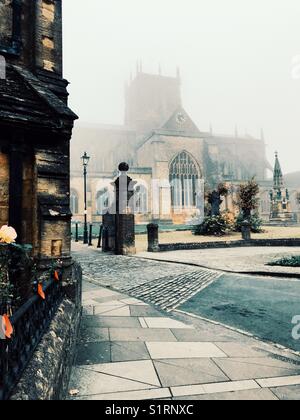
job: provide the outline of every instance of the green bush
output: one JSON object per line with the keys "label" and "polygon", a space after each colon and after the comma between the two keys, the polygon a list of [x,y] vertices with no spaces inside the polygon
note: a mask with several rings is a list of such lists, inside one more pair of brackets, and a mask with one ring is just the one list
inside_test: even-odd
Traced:
{"label": "green bush", "polygon": [[294,257],[289,257],[283,258],[280,260],[272,262],[267,265],[271,266],[276,266],[295,267],[300,267],[300,256],[292,256]]}
{"label": "green bush", "polygon": [[221,214],[223,215],[215,216],[206,216],[202,224],[195,227],[194,232],[195,235],[214,236],[223,236],[229,233],[232,229],[232,224],[231,224],[226,216],[226,215]]}
{"label": "green bush", "polygon": [[[263,232],[262,225],[263,221],[262,220],[256,212],[255,214],[251,215],[250,219],[248,219],[250,223],[251,227],[251,232],[254,233],[261,233]],[[242,231],[242,223],[244,219],[242,214],[240,214],[237,218],[235,224],[235,231],[240,232]]]}

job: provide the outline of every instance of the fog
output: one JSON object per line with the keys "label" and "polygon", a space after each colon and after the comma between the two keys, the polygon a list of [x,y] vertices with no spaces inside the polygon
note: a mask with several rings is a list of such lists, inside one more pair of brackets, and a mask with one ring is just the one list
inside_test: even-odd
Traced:
{"label": "fog", "polygon": [[124,119],[124,83],[135,70],[137,60],[142,60],[144,72],[157,73],[160,64],[164,75],[175,76],[177,65],[181,69],[183,105],[202,131],[208,131],[210,123],[215,133],[233,134],[237,125],[239,134],[259,136],[263,127],[265,135],[269,161],[273,163],[275,149],[279,152],[283,169],[285,173],[299,170],[300,140],[300,67],[300,0],[180,0],[85,0],[64,0],[64,76],[70,80],[70,105],[80,116],[80,123],[122,124]]}

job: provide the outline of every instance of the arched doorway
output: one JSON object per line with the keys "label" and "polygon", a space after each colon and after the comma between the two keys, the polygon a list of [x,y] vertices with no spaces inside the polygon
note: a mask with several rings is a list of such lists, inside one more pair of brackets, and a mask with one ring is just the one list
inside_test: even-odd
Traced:
{"label": "arched doorway", "polygon": [[198,183],[201,178],[200,170],[194,158],[187,152],[183,151],[174,158],[170,164],[169,179],[171,187],[171,204],[173,210],[187,209],[196,208],[197,204],[197,199]]}

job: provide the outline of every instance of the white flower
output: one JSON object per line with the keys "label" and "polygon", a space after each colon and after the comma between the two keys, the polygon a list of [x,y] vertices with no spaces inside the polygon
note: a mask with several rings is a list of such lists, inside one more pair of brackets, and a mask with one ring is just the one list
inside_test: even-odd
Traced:
{"label": "white flower", "polygon": [[17,234],[14,228],[13,228],[6,225],[0,229],[0,243],[5,243],[9,244],[14,243],[17,237]]}

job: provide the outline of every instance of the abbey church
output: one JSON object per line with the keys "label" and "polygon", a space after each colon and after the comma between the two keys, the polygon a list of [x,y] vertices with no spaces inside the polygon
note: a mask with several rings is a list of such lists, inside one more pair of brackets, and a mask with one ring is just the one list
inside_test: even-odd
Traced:
{"label": "abbey church", "polygon": [[90,221],[99,222],[110,206],[113,195],[112,181],[117,174],[118,163],[125,161],[130,165],[129,176],[135,180],[135,211],[139,224],[154,221],[162,223],[184,224],[191,223],[203,213],[203,192],[205,187],[214,188],[220,182],[225,182],[232,186],[232,192],[223,203],[224,208],[234,212],[235,189],[240,183],[255,177],[261,186],[261,195],[260,214],[267,220],[271,214],[269,193],[273,185],[269,180],[272,169],[266,158],[266,148],[263,135],[258,139],[250,136],[240,137],[237,132],[232,135],[217,135],[212,132],[201,131],[186,112],[181,97],[181,79],[179,69],[175,77],[147,74],[139,67],[136,75],[125,88],[125,120],[123,126],[93,126],[77,127],[72,138],[71,197],[71,208],[75,220],[81,220],[83,213],[83,183],[81,157],[85,150],[91,158],[88,170],[88,214]]}

